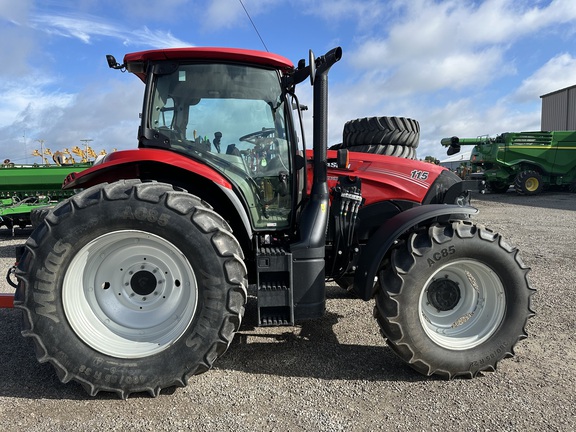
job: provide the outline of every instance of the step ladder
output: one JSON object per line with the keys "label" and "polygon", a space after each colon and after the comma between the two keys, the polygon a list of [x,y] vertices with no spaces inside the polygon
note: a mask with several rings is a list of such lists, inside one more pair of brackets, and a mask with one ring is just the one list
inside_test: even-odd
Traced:
{"label": "step ladder", "polygon": [[288,250],[281,246],[266,246],[258,248],[256,256],[257,276],[258,320],[259,326],[275,326],[294,325],[293,283],[292,268],[292,255]]}

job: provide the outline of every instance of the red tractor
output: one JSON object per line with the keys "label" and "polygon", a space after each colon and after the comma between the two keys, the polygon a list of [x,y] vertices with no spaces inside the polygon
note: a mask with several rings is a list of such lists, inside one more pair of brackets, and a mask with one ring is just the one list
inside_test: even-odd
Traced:
{"label": "red tractor", "polygon": [[[343,55],[340,48],[294,65],[284,57],[264,52],[217,48],[178,48],[126,54],[122,65],[108,55],[109,66],[134,73],[146,84],[137,149],[113,152],[86,171],[68,176],[63,188],[83,190],[50,210],[27,241],[14,274],[19,281],[13,304],[24,311],[24,335],[34,341],[39,362],[51,362],[62,382],[78,381],[91,396],[106,390],[125,398],[137,391],[157,396],[164,387],[184,386],[192,375],[207,371],[229,345],[241,324],[248,292],[257,296],[258,324],[264,326],[291,326],[302,320],[321,317],[325,311],[326,281],[333,280],[365,301],[375,299],[374,314],[386,342],[398,356],[423,375],[475,377],[480,371],[493,370],[501,359],[511,356],[518,341],[526,337],[532,291],[519,253],[498,234],[469,221],[478,210],[469,207],[469,185],[444,168],[414,160],[418,123],[407,119],[371,118],[348,122],[343,143],[327,151],[327,72]],[[313,86],[313,151],[306,150],[301,127],[301,107],[295,94],[296,85],[309,79]]]}

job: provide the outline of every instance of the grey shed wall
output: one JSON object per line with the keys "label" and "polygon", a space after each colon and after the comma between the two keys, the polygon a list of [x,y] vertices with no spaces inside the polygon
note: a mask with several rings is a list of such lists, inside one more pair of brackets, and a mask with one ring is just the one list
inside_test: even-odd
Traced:
{"label": "grey shed wall", "polygon": [[576,85],[550,93],[541,96],[542,101],[541,128],[542,131],[549,131],[576,130]]}

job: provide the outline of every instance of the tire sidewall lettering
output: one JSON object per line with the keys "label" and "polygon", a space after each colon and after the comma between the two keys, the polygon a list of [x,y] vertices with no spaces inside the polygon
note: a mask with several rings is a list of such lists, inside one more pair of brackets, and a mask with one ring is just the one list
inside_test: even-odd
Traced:
{"label": "tire sidewall lettering", "polygon": [[433,266],[440,261],[453,255],[457,252],[455,244],[450,246],[443,248],[438,251],[431,254],[427,259],[428,268]]}
{"label": "tire sidewall lettering", "polygon": [[156,223],[161,227],[167,226],[170,220],[170,216],[166,213],[161,213],[155,208],[150,208],[143,206],[138,206],[134,208],[130,206],[125,206],[122,212],[121,217],[127,220],[136,220],[145,222]]}
{"label": "tire sidewall lettering", "polygon": [[494,363],[494,362],[503,358],[507,351],[506,350],[507,346],[509,346],[509,342],[505,341],[502,341],[498,343],[497,347],[493,350],[485,354],[481,354],[479,358],[471,363],[470,368],[473,369],[477,369],[483,367],[484,365]]}
{"label": "tire sidewall lettering", "polygon": [[33,286],[31,292],[34,302],[34,309],[37,315],[49,319],[55,324],[59,324],[61,321],[58,311],[56,288],[57,279],[56,274],[58,267],[63,265],[67,253],[71,250],[72,246],[68,243],[58,240],[47,254],[47,258],[41,267],[36,271]]}

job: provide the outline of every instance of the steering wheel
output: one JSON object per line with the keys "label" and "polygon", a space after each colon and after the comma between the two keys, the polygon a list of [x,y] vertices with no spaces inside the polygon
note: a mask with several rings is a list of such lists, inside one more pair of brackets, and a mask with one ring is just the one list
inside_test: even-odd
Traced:
{"label": "steering wheel", "polygon": [[257,131],[243,136],[239,138],[240,141],[244,141],[254,145],[259,144],[259,140],[267,138],[276,133],[276,128],[264,128],[260,131]]}

